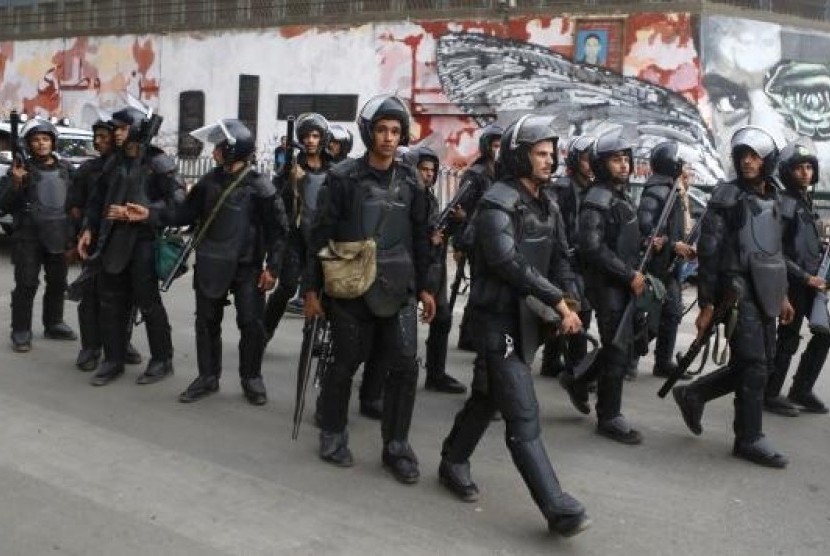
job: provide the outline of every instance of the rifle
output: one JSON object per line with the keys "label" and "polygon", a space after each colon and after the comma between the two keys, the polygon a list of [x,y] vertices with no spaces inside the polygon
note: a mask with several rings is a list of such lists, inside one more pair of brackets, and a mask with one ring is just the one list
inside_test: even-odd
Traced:
{"label": "rifle", "polygon": [[[708,211],[708,206],[696,221],[693,227],[685,237],[682,242],[688,245],[692,245],[697,242],[702,226],[703,219]],[[668,274],[672,274],[675,270],[677,265],[682,258],[674,252],[672,255],[671,261],[668,267]]]}
{"label": "rifle", "polygon": [[19,133],[21,120],[19,113],[15,110],[10,111],[10,139],[13,164],[16,165],[24,165],[28,161],[27,150],[21,147]]}
{"label": "rifle", "polygon": [[167,292],[169,289],[173,281],[187,271],[186,263],[195,247],[194,244],[194,239],[197,234],[193,233],[182,246],[176,259],[171,269],[164,278],[159,288],[160,292]]}
{"label": "rifle", "polygon": [[466,264],[467,258],[463,253],[458,262],[454,279],[451,286],[449,302],[449,312],[452,313],[462,283],[466,278],[464,270]]}
{"label": "rifle", "polygon": [[686,372],[699,353],[707,346],[718,325],[725,322],[736,305],[740,296],[740,291],[733,283],[725,292],[720,302],[715,308],[712,319],[707,328],[699,332],[695,339],[683,355],[678,355],[678,365],[664,383],[658,392],[659,398],[664,398],[676,383]]}
{"label": "rifle", "polygon": [[432,226],[432,231],[440,231],[442,232],[449,227],[453,209],[464,202],[473,185],[473,180],[467,180],[461,185],[452,198],[445,206],[439,214]]}
{"label": "rifle", "polygon": [[[811,310],[808,317],[809,328],[813,334],[819,334],[830,335],[830,316],[828,313],[828,299],[826,290],[816,291],[813,301]],[[830,242],[826,241],[820,264],[817,272],[817,276],[825,280],[830,270]]]}
{"label": "rifle", "polygon": [[[670,191],[656,225],[648,240],[645,253],[643,255],[638,266],[638,272],[643,273],[651,259],[654,247],[654,239],[659,237],[668,220],[677,198],[677,192],[680,182],[678,177],[675,181]],[[612,344],[622,351],[626,351],[632,340],[633,333],[632,329],[634,316],[637,311],[637,296],[631,294],[625,309],[612,341]]]}
{"label": "rifle", "polygon": [[303,331],[303,338],[300,357],[298,363],[294,410],[293,417],[292,440],[297,440],[305,405],[305,399],[314,359],[318,359],[316,371],[315,384],[322,380],[331,357],[332,346],[330,324],[321,317],[317,316],[305,321]]}

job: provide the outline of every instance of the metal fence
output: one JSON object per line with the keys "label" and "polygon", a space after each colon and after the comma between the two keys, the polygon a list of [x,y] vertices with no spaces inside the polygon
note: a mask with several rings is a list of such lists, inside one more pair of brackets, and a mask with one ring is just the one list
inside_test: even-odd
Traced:
{"label": "metal fence", "polygon": [[288,0],[0,0],[0,40],[62,36],[135,33],[158,33],[190,30],[278,26],[295,24],[342,23],[382,20],[398,20],[417,17],[435,19],[457,17],[494,17],[535,12],[558,13],[649,11],[665,9],[698,13],[713,6],[723,5],[796,16],[814,21],[830,21],[830,0],[790,0],[786,2],[767,0],[727,0],[711,2],[704,0],[675,1],[661,0],[634,1],[628,0]]}

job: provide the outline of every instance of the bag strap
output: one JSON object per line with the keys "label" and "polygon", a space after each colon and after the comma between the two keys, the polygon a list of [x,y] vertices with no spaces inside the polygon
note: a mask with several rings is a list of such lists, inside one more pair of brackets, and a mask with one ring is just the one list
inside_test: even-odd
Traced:
{"label": "bag strap", "polygon": [[225,190],[219,198],[208,217],[198,229],[192,243],[192,248],[195,249],[204,238],[209,227],[217,215],[220,209],[230,194],[244,179],[252,169],[252,165],[248,165],[240,174]]}

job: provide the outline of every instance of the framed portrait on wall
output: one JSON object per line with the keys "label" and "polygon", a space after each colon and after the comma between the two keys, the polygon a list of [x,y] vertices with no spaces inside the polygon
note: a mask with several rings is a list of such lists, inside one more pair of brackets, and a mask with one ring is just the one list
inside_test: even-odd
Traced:
{"label": "framed portrait on wall", "polygon": [[574,61],[578,63],[610,69],[617,72],[621,72],[623,54],[622,49],[624,28],[622,19],[581,19],[576,22],[574,41]]}

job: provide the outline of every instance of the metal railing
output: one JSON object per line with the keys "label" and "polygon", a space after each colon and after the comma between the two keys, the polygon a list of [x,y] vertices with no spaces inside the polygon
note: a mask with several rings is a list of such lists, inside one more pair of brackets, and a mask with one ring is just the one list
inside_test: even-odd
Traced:
{"label": "metal railing", "polygon": [[353,23],[377,20],[397,20],[419,17],[427,19],[458,17],[497,17],[530,13],[577,13],[597,11],[659,11],[663,9],[700,13],[705,9],[720,5],[795,16],[813,21],[830,21],[830,3],[826,0],[728,0],[709,2],[705,0],[674,1],[660,0],[637,1],[625,0],[282,0],[0,0],[0,40],[65,36],[136,33],[155,33],[192,30],[269,27],[294,24]]}

